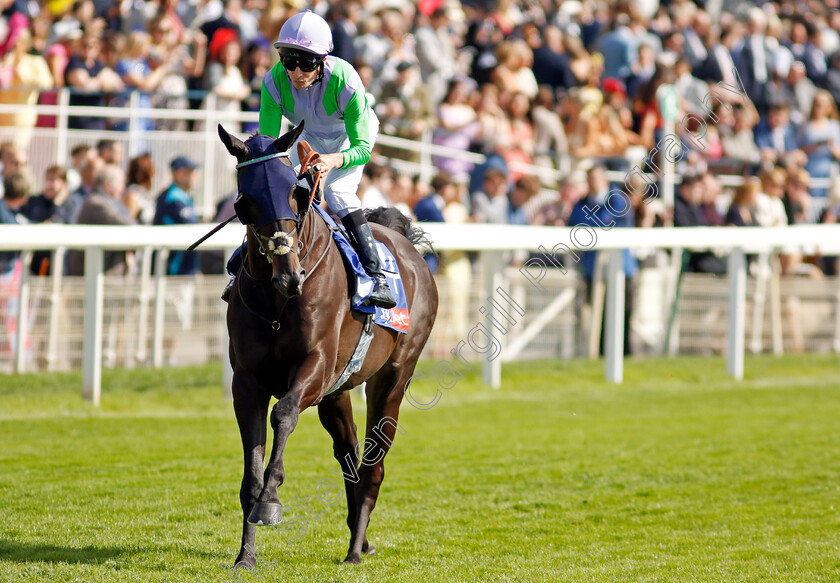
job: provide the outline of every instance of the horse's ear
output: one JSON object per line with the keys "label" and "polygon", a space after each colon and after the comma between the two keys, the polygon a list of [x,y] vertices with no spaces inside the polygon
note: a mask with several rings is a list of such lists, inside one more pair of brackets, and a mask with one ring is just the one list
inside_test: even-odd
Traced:
{"label": "horse's ear", "polygon": [[281,153],[287,152],[299,137],[304,128],[305,121],[302,121],[299,125],[274,141],[273,145],[276,152]]}
{"label": "horse's ear", "polygon": [[240,194],[234,203],[234,210],[241,223],[247,225],[255,225],[259,219],[260,211],[257,201],[252,196]]}
{"label": "horse's ear", "polygon": [[218,129],[219,136],[229,153],[235,157],[240,162],[246,161],[250,153],[250,149],[244,142],[226,131],[220,123]]}

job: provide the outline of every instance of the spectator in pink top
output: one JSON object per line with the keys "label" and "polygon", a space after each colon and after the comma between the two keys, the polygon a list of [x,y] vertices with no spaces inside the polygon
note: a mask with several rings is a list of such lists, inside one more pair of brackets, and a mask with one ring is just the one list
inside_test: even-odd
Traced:
{"label": "spectator in pink top", "polygon": [[79,29],[65,28],[61,32],[53,41],[45,53],[45,57],[54,81],[54,87],[60,88],[65,86],[65,74],[66,68],[71,56],[75,42],[82,38],[82,31]]}
{"label": "spectator in pink top", "polygon": [[23,106],[17,112],[0,114],[0,126],[16,128],[15,140],[21,147],[27,147],[32,136],[32,130],[37,120],[37,114],[32,107],[37,103],[39,91],[51,89],[52,79],[45,61],[39,54],[31,54],[32,36],[27,28],[18,33],[13,48],[0,59],[0,103]]}
{"label": "spectator in pink top", "polygon": [[534,153],[535,133],[531,115],[531,101],[524,93],[515,93],[510,98],[507,107],[511,122],[511,142],[505,153],[505,160],[510,168],[510,180],[514,182],[526,174],[522,171],[512,167],[512,163],[530,164]]}
{"label": "spectator in pink top", "polygon": [[[433,144],[454,148],[467,151],[473,139],[477,136],[479,129],[477,114],[473,108],[468,102],[470,91],[470,80],[458,78],[451,80],[445,99],[438,109],[438,125],[433,132]],[[455,177],[470,172],[473,166],[471,162],[449,157],[434,158],[434,163],[439,170],[445,170]]]}
{"label": "spectator in pink top", "polygon": [[6,33],[4,38],[0,39],[0,57],[12,49],[20,32],[29,26],[29,20],[26,15],[22,12],[21,7],[16,0],[0,0],[0,8],[2,11],[2,16],[6,23]]}

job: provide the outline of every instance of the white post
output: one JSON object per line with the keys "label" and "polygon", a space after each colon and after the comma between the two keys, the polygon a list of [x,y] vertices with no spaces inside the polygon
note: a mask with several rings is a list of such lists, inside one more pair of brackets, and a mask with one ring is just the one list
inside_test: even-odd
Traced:
{"label": "white post", "polygon": [[[665,304],[664,321],[666,325],[665,333],[670,334],[666,343],[668,347],[667,355],[672,357],[677,355],[679,348],[679,326],[680,322],[679,317],[679,304],[678,285],[681,277],[683,248],[673,248],[671,256],[671,263],[667,273],[666,282],[667,291],[666,296],[670,301]],[[673,320],[673,324],[671,324],[671,314],[674,313]],[[669,324],[671,328],[669,332],[668,328]]]}
{"label": "white post", "polygon": [[[661,181],[663,200],[667,209],[671,210],[674,208],[675,192],[675,164],[669,156],[663,156],[663,173]],[[666,123],[665,135],[673,135],[674,127],[674,122]],[[666,133],[670,130],[671,133]]]}
{"label": "white post", "polygon": [[86,291],[84,325],[85,332],[83,370],[83,393],[84,399],[91,402],[94,406],[98,406],[100,401],[101,383],[103,325],[104,287],[104,251],[100,248],[87,248],[85,252],[85,277]]}
{"label": "white post", "polygon": [[593,359],[597,359],[600,351],[601,335],[604,311],[605,294],[604,291],[605,284],[604,283],[605,258],[607,254],[600,252],[596,255],[591,291],[591,314],[588,353],[588,358]]}
{"label": "white post", "polygon": [[[656,92],[656,97],[659,110],[664,122],[663,129],[663,136],[675,135],[675,124],[678,113],[678,99],[676,88],[672,85],[666,85],[659,86]],[[674,205],[675,175],[675,162],[670,160],[668,156],[663,156],[662,159],[663,172],[661,184],[662,188],[662,198],[668,210],[673,209]]]}
{"label": "white post", "polygon": [[202,199],[199,205],[197,200],[194,205],[197,212],[201,214],[204,219],[214,219],[213,186],[215,181],[210,178],[209,173],[213,167],[214,155],[220,143],[216,126],[218,122],[216,115],[216,95],[211,92],[207,94],[203,129],[204,139],[204,160],[202,166]]}
{"label": "white post", "polygon": [[139,146],[141,139],[141,135],[145,128],[141,129],[139,125],[142,113],[139,107],[139,103],[140,95],[139,91],[134,90],[130,92],[129,99],[128,134],[128,148],[129,156],[133,157],[138,154]]}
{"label": "white post", "polygon": [[625,278],[623,260],[623,249],[614,249],[609,251],[609,257],[607,269],[607,290],[605,337],[605,359],[606,377],[609,382],[619,383],[623,381],[624,325],[625,297]]}
{"label": "white post", "polygon": [[139,309],[137,338],[138,336],[137,352],[135,358],[137,363],[143,365],[147,365],[147,337],[149,310],[149,300],[151,284],[151,264],[153,251],[151,247],[145,247],[142,252],[140,280]]}
{"label": "white post", "polygon": [[746,290],[746,264],[744,251],[740,248],[733,248],[728,259],[729,298],[728,323],[727,372],[737,380],[743,380],[744,364],[745,336]]}
{"label": "white post", "polygon": [[774,255],[770,264],[771,273],[770,276],[770,300],[771,322],[772,348],[774,356],[780,356],[784,353],[783,346],[782,313],[781,308],[781,294],[780,283],[781,267],[779,261],[778,255]]}
{"label": "white post", "polygon": [[57,142],[57,160],[63,164],[69,159],[68,134],[70,108],[69,103],[70,92],[68,88],[63,88],[58,91],[58,100],[59,112],[56,120]]}
{"label": "white post", "polygon": [[762,351],[763,345],[763,333],[764,317],[767,294],[767,289],[770,279],[770,256],[769,251],[759,252],[757,261],[758,271],[756,279],[753,303],[752,324],[750,346],[750,352],[753,354],[758,354]]}
{"label": "white post", "polygon": [[[484,291],[487,298],[494,298],[496,288],[503,285],[503,269],[502,252],[494,251],[483,251],[481,254],[482,268],[484,280]],[[485,384],[498,389],[501,384],[501,355],[497,355],[493,360],[483,356],[482,371],[482,379]],[[495,329],[491,321],[494,317],[496,310],[493,302],[485,300],[484,325],[489,332]]]}
{"label": "white post", "polygon": [[53,253],[52,271],[50,297],[50,308],[46,359],[47,363],[47,368],[50,372],[56,370],[58,355],[57,345],[58,341],[59,316],[62,299],[62,285],[64,262],[66,251],[66,247],[58,247]]}
{"label": "white post", "polygon": [[161,368],[163,364],[163,344],[165,312],[166,274],[166,268],[169,250],[165,249],[158,249],[155,263],[156,285],[155,305],[152,348],[152,364],[153,368]]}
{"label": "white post", "polygon": [[18,301],[17,330],[15,352],[15,372],[18,373],[24,372],[26,360],[26,346],[29,335],[29,328],[28,323],[29,319],[30,285],[30,281],[29,270],[32,259],[33,252],[29,250],[21,253],[20,257],[21,273],[20,285],[18,291]]}

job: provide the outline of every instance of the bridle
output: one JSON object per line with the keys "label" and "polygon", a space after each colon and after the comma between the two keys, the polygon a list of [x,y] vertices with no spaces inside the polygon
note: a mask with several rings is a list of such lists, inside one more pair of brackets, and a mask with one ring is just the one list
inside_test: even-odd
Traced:
{"label": "bridle", "polygon": [[[247,224],[248,228],[255,237],[260,252],[271,265],[275,256],[281,256],[291,253],[298,255],[301,266],[312,250],[317,232],[317,220],[309,215],[323,171],[312,162],[317,154],[304,139],[298,143],[298,152],[301,163],[301,170],[297,177],[298,181],[306,179],[310,186],[309,202],[304,211],[298,214],[288,209],[293,216],[275,218],[273,222],[276,231],[271,235],[261,235],[252,223]],[[289,299],[284,301],[276,319],[271,320],[248,306],[241,289],[241,277],[236,277],[240,297],[243,305],[250,313],[266,323],[275,331],[280,331],[279,315],[284,311]],[[237,163],[237,171],[254,164],[263,163],[278,157],[288,157],[288,153],[276,153]],[[301,285],[312,275],[330,250],[331,244],[328,238],[323,251],[311,269],[306,272]],[[267,282],[266,279],[256,277],[247,269],[247,262],[243,261],[239,272],[246,274],[250,280]],[[295,220],[295,226],[289,234],[280,229],[280,222],[284,220]],[[308,243],[302,256],[299,255],[304,248],[302,235],[308,221]],[[297,248],[295,248],[293,235],[299,233]]]}
{"label": "bridle", "polygon": [[[269,325],[275,331],[280,331],[280,326],[279,315],[283,313],[290,298],[285,299],[278,313],[278,318],[273,320],[267,318],[249,306],[242,291],[241,274],[244,273],[250,279],[258,283],[267,283],[268,279],[259,278],[250,273],[247,266],[247,262],[243,261],[237,274],[236,281],[239,292],[239,296],[243,306],[253,315]],[[299,261],[302,265],[312,248],[312,241],[314,243],[318,221],[313,217],[310,221],[309,236],[310,244],[303,256],[300,257]],[[320,256],[311,269],[306,274],[303,278],[301,285],[312,275],[328,253],[332,245],[328,239]],[[326,228],[331,228],[322,220]],[[261,254],[265,255],[261,246],[260,248]],[[303,246],[299,237],[299,246]],[[271,237],[265,237],[267,240]]]}
{"label": "bridle", "polygon": [[[298,143],[298,152],[301,163],[301,170],[297,177],[298,181],[306,179],[310,187],[310,194],[309,201],[304,211],[298,214],[291,210],[292,216],[279,217],[274,220],[275,232],[271,235],[261,235],[252,224],[248,224],[249,229],[255,237],[259,246],[260,253],[271,265],[275,256],[281,256],[291,253],[299,254],[303,249],[303,239],[299,235],[297,248],[294,247],[294,233],[302,233],[302,229],[316,194],[322,174],[320,167],[312,163],[318,154],[304,139]],[[238,172],[251,165],[263,163],[278,157],[288,157],[288,152],[271,154],[238,163],[236,167]],[[284,220],[295,220],[295,227],[288,234],[280,229],[280,222]],[[309,248],[299,260],[301,264],[309,253]]]}

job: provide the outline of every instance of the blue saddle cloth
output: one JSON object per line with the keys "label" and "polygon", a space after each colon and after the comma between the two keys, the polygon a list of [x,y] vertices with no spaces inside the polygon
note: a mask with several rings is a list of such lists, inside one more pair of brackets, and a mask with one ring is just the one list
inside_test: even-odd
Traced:
{"label": "blue saddle cloth", "polygon": [[345,265],[355,278],[355,287],[351,301],[352,308],[363,313],[373,313],[375,323],[381,326],[392,329],[401,333],[407,333],[410,319],[405,290],[399,271],[398,265],[392,253],[383,243],[376,241],[379,252],[381,266],[391,291],[395,297],[397,303],[396,307],[389,309],[365,305],[363,304],[371,295],[373,288],[373,279],[365,272],[357,253],[350,242],[342,226],[336,223],[328,213],[320,207],[316,205],[312,207],[320,214],[331,229],[333,238],[345,261]]}

